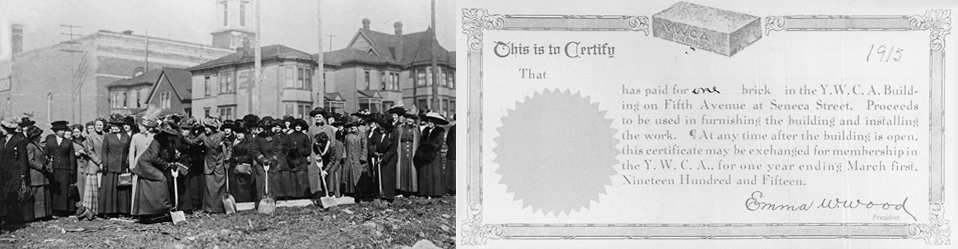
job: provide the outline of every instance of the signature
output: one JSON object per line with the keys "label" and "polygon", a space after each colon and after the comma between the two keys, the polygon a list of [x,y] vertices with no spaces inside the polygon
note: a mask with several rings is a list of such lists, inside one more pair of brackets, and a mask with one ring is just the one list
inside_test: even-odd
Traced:
{"label": "signature", "polygon": [[816,200],[812,200],[806,203],[798,204],[778,204],[759,200],[765,196],[761,191],[754,191],[751,195],[745,202],[746,209],[750,211],[766,210],[777,211],[808,211],[813,208],[820,209],[846,209],[867,208],[865,209],[880,208],[886,210],[901,210],[917,221],[916,217],[909,212],[906,207],[907,197],[899,203],[893,203],[887,202],[881,203],[873,201],[864,201],[860,199],[853,200],[838,198],[824,198],[816,204]]}

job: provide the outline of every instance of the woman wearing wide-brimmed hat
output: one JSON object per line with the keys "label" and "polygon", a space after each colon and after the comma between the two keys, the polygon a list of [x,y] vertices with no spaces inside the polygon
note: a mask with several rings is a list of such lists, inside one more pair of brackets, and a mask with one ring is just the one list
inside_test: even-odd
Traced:
{"label": "woman wearing wide-brimmed hat", "polygon": [[30,190],[29,198],[23,199],[24,218],[28,221],[35,219],[43,219],[51,217],[53,213],[50,186],[52,175],[52,169],[48,163],[48,157],[44,150],[45,146],[41,145],[41,136],[43,132],[40,128],[31,125],[23,127],[27,138],[24,144],[26,153],[24,162],[29,169],[29,175],[27,179]]}
{"label": "woman wearing wide-brimmed hat", "polygon": [[269,116],[261,118],[259,128],[263,130],[257,135],[261,152],[267,159],[271,169],[266,173],[270,183],[268,196],[276,198],[295,198],[302,197],[303,191],[297,186],[299,183],[294,171],[290,168],[287,158],[289,147],[288,135],[282,132],[283,125],[279,120],[275,120]]}
{"label": "woman wearing wide-brimmed hat", "polygon": [[254,125],[243,120],[238,120],[234,122],[233,132],[237,135],[232,143],[232,153],[229,158],[231,170],[226,171],[229,175],[228,179],[230,188],[229,191],[234,197],[237,202],[247,202],[251,201],[258,203],[260,196],[257,195],[255,180],[257,172],[256,166],[266,161],[266,157],[261,154],[257,144],[249,133],[249,128]]}
{"label": "woman wearing wide-brimmed hat", "polygon": [[369,189],[364,185],[368,184],[368,180],[360,181],[364,173],[368,173],[367,164],[368,149],[367,145],[368,141],[364,134],[359,129],[360,122],[356,118],[345,125],[344,136],[343,142],[345,150],[345,158],[342,169],[342,180],[345,184],[344,193],[353,195],[360,198]]}
{"label": "woman wearing wide-brimmed hat", "polygon": [[131,210],[131,204],[132,190],[131,186],[120,186],[120,175],[123,173],[128,173],[130,165],[129,157],[131,138],[123,131],[122,127],[127,124],[122,117],[113,116],[109,122],[109,129],[110,133],[104,135],[102,150],[101,179],[100,190],[98,198],[99,204],[98,210],[99,214],[110,217],[115,217],[119,215],[129,215]]}
{"label": "woman wearing wide-brimmed hat", "polygon": [[204,128],[204,133],[199,136],[200,144],[203,148],[204,154],[204,166],[202,172],[204,176],[204,183],[205,189],[202,209],[206,212],[215,213],[223,213],[225,211],[221,197],[226,194],[226,167],[224,162],[225,158],[225,148],[224,144],[225,134],[220,131],[221,126],[225,126],[217,119],[213,118],[207,118],[202,121]]}
{"label": "woman wearing wide-brimmed hat", "polygon": [[[289,168],[289,172],[288,176],[284,173],[280,172],[280,178],[287,177],[291,179],[281,184],[288,188],[289,192],[299,197],[309,197],[311,193],[318,193],[322,188],[312,188],[309,173],[315,171],[317,175],[313,178],[319,179],[320,169],[309,170],[309,166],[315,168],[315,160],[310,160],[311,154],[319,155],[311,151],[313,140],[307,135],[307,131],[310,127],[308,123],[302,119],[294,119],[290,124],[291,133],[286,136],[288,148],[284,157]],[[327,134],[324,132],[318,132],[322,134]]]}
{"label": "woman wearing wide-brimmed hat", "polygon": [[398,146],[397,151],[398,158],[397,163],[396,188],[400,191],[406,194],[413,194],[418,192],[418,175],[413,160],[419,146],[421,131],[418,124],[418,117],[416,114],[408,113],[403,115],[405,122],[400,124],[396,128],[396,137]]}
{"label": "woman wearing wide-brimmed hat", "polygon": [[74,214],[76,210],[76,201],[79,200],[79,192],[75,185],[77,181],[77,163],[72,140],[64,136],[69,129],[67,121],[56,121],[52,123],[52,130],[56,133],[47,136],[46,140],[45,149],[46,155],[52,159],[53,177],[51,180],[52,206],[55,215],[65,217]]}
{"label": "woman wearing wide-brimmed hat", "polygon": [[24,144],[25,140],[17,131],[19,127],[15,120],[3,120],[0,124],[0,153],[0,213],[1,217],[9,223],[17,223],[32,219],[34,217],[24,217],[23,210],[19,197],[18,192],[27,180],[26,178],[28,174],[27,169],[20,159],[26,156]]}
{"label": "woman wearing wide-brimmed hat", "polygon": [[422,139],[416,155],[415,162],[417,167],[418,181],[418,191],[419,195],[437,197],[445,194],[445,187],[443,184],[443,162],[440,157],[442,146],[444,142],[444,128],[436,126],[448,124],[447,120],[436,112],[427,112],[422,119],[426,124],[422,132]]}
{"label": "woman wearing wide-brimmed hat", "polygon": [[137,175],[135,198],[132,215],[136,216],[142,223],[153,223],[170,221],[169,210],[173,208],[171,196],[169,189],[170,185],[166,175],[174,167],[183,172],[187,170],[186,166],[175,162],[177,157],[176,140],[180,135],[180,131],[174,127],[177,126],[168,120],[158,126],[157,131],[145,152],[139,156],[136,162],[137,166],[133,168],[133,173]]}

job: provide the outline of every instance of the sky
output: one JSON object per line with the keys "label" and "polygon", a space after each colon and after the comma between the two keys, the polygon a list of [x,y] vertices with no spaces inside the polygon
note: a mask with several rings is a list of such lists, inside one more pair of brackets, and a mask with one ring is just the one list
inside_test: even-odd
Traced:
{"label": "sky", "polygon": [[[0,0],[0,23],[7,25],[17,23],[24,25],[24,51],[50,46],[69,39],[69,29],[60,25],[82,26],[72,32],[87,36],[99,30],[121,31],[132,30],[136,34],[144,35],[148,32],[150,36],[211,45],[217,0]],[[283,44],[310,53],[318,52],[317,2],[321,2],[324,51],[329,51],[331,41],[333,50],[344,48],[362,25],[362,18],[371,19],[370,29],[393,34],[393,23],[399,21],[403,23],[403,33],[423,32],[430,24],[430,0],[264,0],[261,10],[262,45]],[[455,50],[455,15],[455,0],[436,0],[437,39],[441,45],[451,51]]]}

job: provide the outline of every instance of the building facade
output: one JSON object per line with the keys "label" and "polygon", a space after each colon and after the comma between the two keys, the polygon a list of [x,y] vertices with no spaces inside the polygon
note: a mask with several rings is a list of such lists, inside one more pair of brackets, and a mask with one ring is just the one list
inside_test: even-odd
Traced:
{"label": "building facade", "polygon": [[235,51],[200,44],[132,34],[132,32],[117,32],[101,30],[92,34],[69,41],[46,47],[15,54],[12,59],[0,62],[0,79],[7,78],[0,86],[0,109],[4,115],[18,115],[22,113],[30,113],[39,124],[46,125],[55,120],[67,120],[72,123],[85,122],[97,117],[104,117],[110,114],[113,100],[106,86],[118,80],[132,78],[151,70],[165,67],[186,68],[224,56]]}
{"label": "building facade", "polygon": [[111,105],[110,113],[117,113],[127,115],[138,115],[150,105],[164,109],[163,113],[178,113],[190,116],[191,112],[191,89],[192,85],[190,72],[184,69],[170,68],[163,68],[150,71],[134,78],[121,80],[112,83],[107,86]]}
{"label": "building facade", "polygon": [[313,79],[318,65],[310,54],[282,45],[269,45],[261,48],[262,64],[262,79],[259,85],[255,83],[253,74],[254,56],[252,48],[241,48],[237,52],[188,69],[192,76],[192,113],[199,117],[209,116],[227,119],[237,119],[246,114],[252,113],[262,116],[280,117],[287,115],[298,117],[306,117],[312,108],[321,104],[324,96],[318,82]]}
{"label": "building facade", "polygon": [[[327,96],[324,106],[335,108],[341,105],[345,112],[352,112],[362,109],[367,109],[373,112],[379,112],[401,102],[408,108],[419,109],[432,109],[448,117],[455,114],[455,52],[451,52],[440,46],[434,36],[431,27],[421,32],[404,34],[401,21],[394,23],[394,32],[391,34],[370,30],[370,20],[364,18],[362,28],[358,30],[347,46],[342,49],[323,53],[324,63],[334,70],[326,72],[327,85],[326,90]],[[431,64],[433,56],[436,56],[439,77],[438,84],[439,105],[435,106],[431,103],[433,82]],[[337,101],[332,94],[338,94],[342,102]]]}

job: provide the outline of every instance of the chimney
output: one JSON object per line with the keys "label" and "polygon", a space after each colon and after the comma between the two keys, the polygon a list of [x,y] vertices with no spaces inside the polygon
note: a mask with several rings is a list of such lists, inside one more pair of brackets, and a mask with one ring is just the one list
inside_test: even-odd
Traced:
{"label": "chimney", "polygon": [[122,32],[122,34],[127,35],[132,35],[133,33],[133,31],[131,30],[126,30]]}
{"label": "chimney", "polygon": [[15,24],[11,26],[12,34],[11,38],[12,48],[12,54],[15,54],[23,52],[23,26],[19,24]]}
{"label": "chimney", "polygon": [[403,52],[404,48],[403,43],[402,29],[403,25],[401,22],[395,22],[394,25],[396,38],[398,42],[397,41],[396,56],[396,60],[400,62],[403,60]]}
{"label": "chimney", "polygon": [[250,54],[252,50],[251,46],[251,42],[249,38],[244,36],[242,44],[242,46],[237,48],[238,53],[239,52],[243,52],[243,56],[245,57],[250,56]]}
{"label": "chimney", "polygon": [[368,18],[364,18],[362,21],[363,26],[363,30],[364,30],[368,31],[370,28],[370,20]]}

